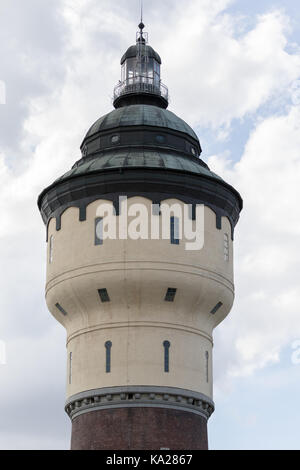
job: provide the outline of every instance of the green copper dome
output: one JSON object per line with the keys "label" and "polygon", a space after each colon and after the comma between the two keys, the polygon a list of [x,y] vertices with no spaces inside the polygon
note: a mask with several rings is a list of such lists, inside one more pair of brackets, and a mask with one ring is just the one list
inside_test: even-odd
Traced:
{"label": "green copper dome", "polygon": [[[121,60],[121,66],[125,61],[125,60],[129,58],[133,58],[137,57],[138,52],[137,45],[132,45],[134,46],[130,46],[122,57]],[[154,58],[160,65],[161,63],[161,59],[159,55],[151,46],[147,45],[146,44],[146,49],[148,58]]]}
{"label": "green copper dome", "polygon": [[90,137],[94,134],[103,131],[124,126],[149,126],[175,130],[186,134],[198,141],[198,137],[190,126],[183,120],[170,111],[156,106],[150,105],[137,104],[119,108],[100,118],[95,122],[88,132],[85,138],[86,139]]}
{"label": "green copper dome", "polygon": [[56,229],[60,231],[62,214],[69,207],[79,207],[79,221],[85,221],[87,206],[94,201],[101,199],[113,201],[118,214],[119,195],[146,197],[156,204],[168,199],[177,199],[194,207],[198,204],[204,204],[212,209],[216,215],[216,225],[219,230],[222,226],[222,217],[228,217],[232,228],[232,233],[242,207],[242,200],[238,192],[210,170],[206,163],[200,158],[202,150],[199,139],[191,127],[182,119],[167,109],[168,105],[168,88],[161,82],[161,59],[155,50],[147,44],[147,35],[143,32],[144,26],[141,22],[136,45],[128,48],[121,60],[121,79],[115,87],[113,100],[114,110],[98,119],[89,129],[80,147],[81,157],[72,168],[44,190],[39,197],[38,204],[44,221],[47,225],[52,217],[56,217]]}
{"label": "green copper dome", "polygon": [[[114,169],[125,169],[136,168],[168,170],[174,170],[191,173],[222,181],[222,178],[210,171],[208,167],[201,164],[199,159],[194,159],[162,151],[146,151],[135,149],[125,151],[120,149],[115,151],[107,152],[102,152],[96,155],[92,158],[87,159],[87,161],[81,160],[78,166],[74,166],[72,169],[56,180],[55,183],[60,182],[73,177],[90,174],[96,172]],[[164,177],[162,172],[162,182]]]}

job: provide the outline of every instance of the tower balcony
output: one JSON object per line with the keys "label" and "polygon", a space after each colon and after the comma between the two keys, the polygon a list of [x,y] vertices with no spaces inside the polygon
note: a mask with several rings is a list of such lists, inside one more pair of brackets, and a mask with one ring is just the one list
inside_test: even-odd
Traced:
{"label": "tower balcony", "polygon": [[142,75],[136,75],[136,76],[120,81],[114,88],[114,103],[115,108],[130,104],[136,104],[140,103],[149,104],[157,104],[164,108],[168,108],[169,97],[168,88],[161,81],[149,76]]}

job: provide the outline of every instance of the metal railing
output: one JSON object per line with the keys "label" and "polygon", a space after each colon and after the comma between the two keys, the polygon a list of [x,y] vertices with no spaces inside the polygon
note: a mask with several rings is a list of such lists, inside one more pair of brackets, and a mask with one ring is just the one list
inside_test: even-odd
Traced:
{"label": "metal railing", "polygon": [[135,76],[118,83],[114,89],[114,101],[118,98],[123,95],[133,93],[145,93],[154,94],[158,95],[162,97],[168,102],[168,88],[160,81],[152,77],[142,76]]}

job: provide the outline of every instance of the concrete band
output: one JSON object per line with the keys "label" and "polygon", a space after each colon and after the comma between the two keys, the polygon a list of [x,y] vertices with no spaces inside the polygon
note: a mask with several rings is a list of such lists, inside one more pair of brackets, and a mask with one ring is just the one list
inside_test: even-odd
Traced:
{"label": "concrete band", "polygon": [[209,397],[201,393],[174,387],[142,386],[125,386],[121,387],[117,387],[96,389],[87,391],[71,396],[67,401],[64,409],[72,420],[82,414],[103,409],[111,409],[131,407],[131,408],[142,407],[169,408],[189,412],[200,415],[208,420],[214,410],[214,403]]}
{"label": "concrete band", "polygon": [[[137,269],[147,271],[167,271],[174,272],[174,271],[185,274],[198,276],[207,279],[212,280],[230,290],[234,295],[234,284],[221,273],[216,271],[213,271],[201,266],[186,265],[181,263],[164,263],[145,260],[139,261],[132,261],[128,260],[126,263],[126,270],[128,271]],[[46,294],[53,288],[65,281],[91,274],[124,271],[124,266],[119,262],[112,262],[110,263],[105,263],[81,266],[80,268],[76,268],[55,276],[50,279],[46,284]]]}
{"label": "concrete band", "polygon": [[174,324],[161,322],[157,322],[151,321],[152,322],[140,321],[131,321],[129,322],[119,322],[105,323],[77,331],[76,331],[69,336],[66,343],[68,345],[75,338],[81,335],[105,329],[123,328],[134,327],[149,327],[164,328],[169,330],[177,330],[182,331],[200,336],[204,338],[210,342],[213,347],[213,341],[212,337],[205,332],[197,328],[191,328],[191,327],[179,324]]}

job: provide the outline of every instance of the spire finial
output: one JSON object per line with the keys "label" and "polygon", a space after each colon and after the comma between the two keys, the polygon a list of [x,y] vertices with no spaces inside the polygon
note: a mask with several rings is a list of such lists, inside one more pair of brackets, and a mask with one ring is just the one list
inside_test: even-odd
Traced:
{"label": "spire finial", "polygon": [[143,22],[143,0],[141,0],[141,21],[138,27],[139,27],[141,36],[142,36],[143,32],[143,30],[145,26]]}

